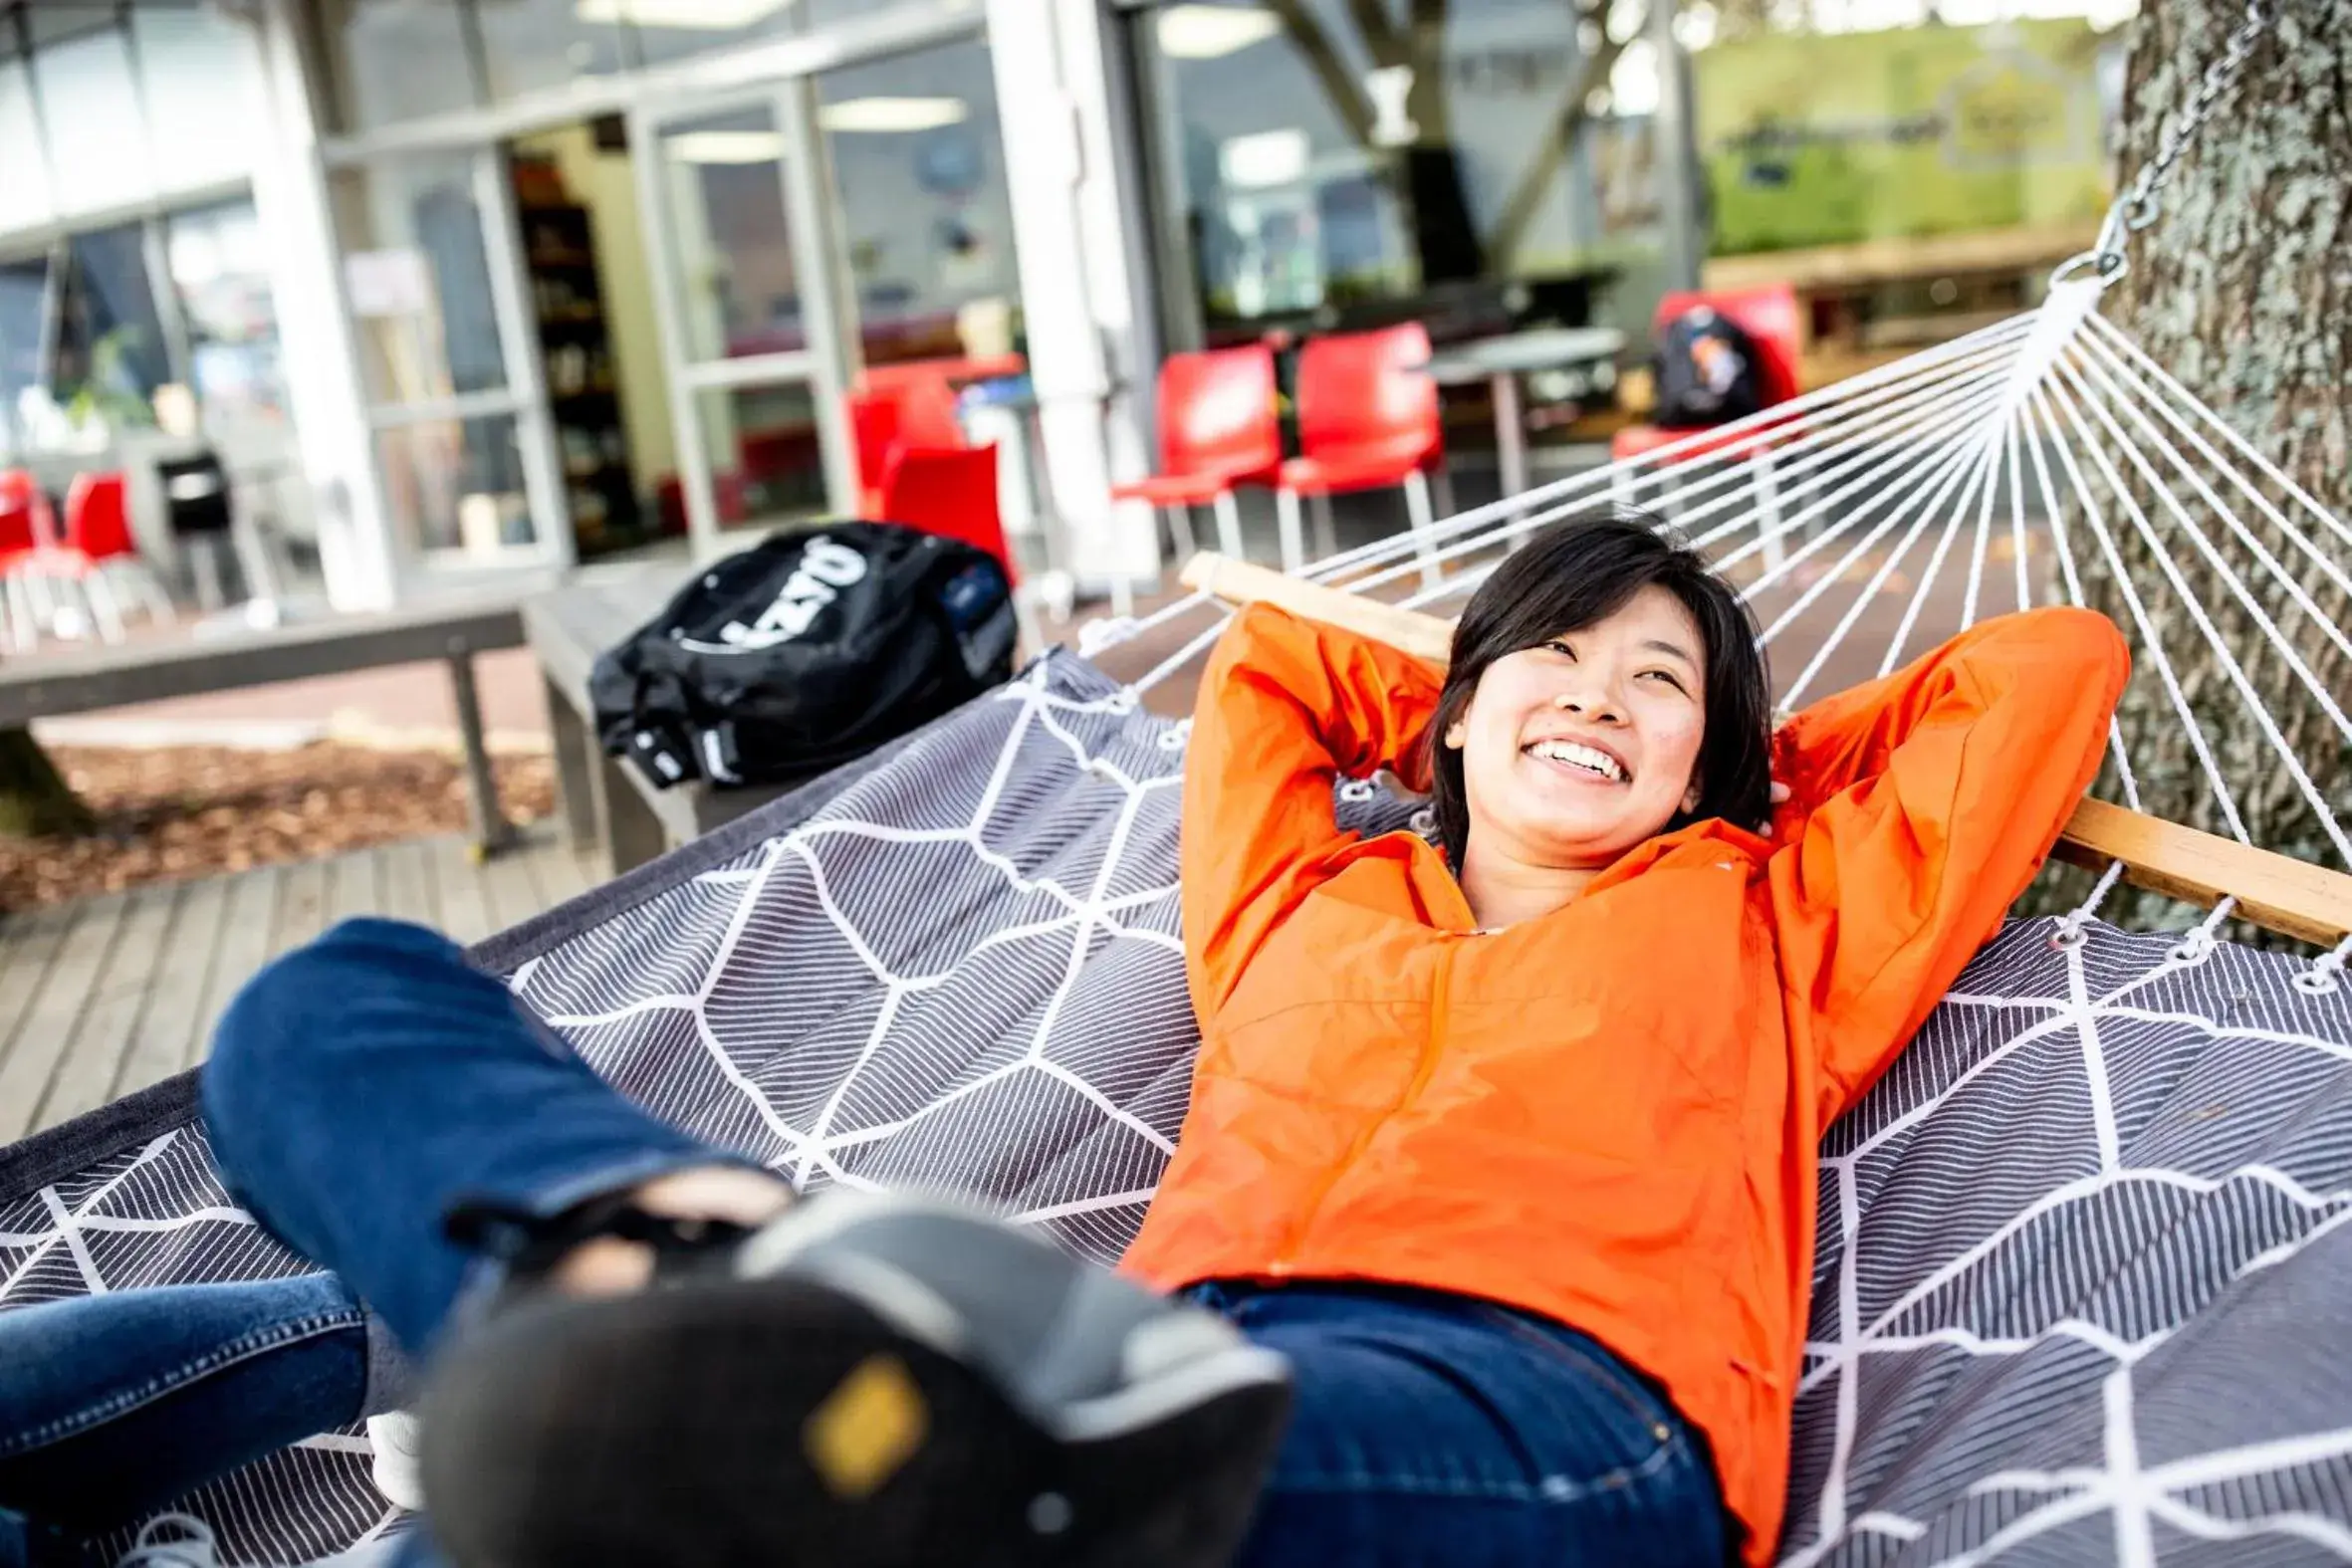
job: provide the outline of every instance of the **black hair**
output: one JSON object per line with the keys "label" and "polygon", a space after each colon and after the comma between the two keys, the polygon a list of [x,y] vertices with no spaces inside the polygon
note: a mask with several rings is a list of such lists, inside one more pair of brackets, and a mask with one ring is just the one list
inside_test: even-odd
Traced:
{"label": "black hair", "polygon": [[1675,816],[1668,828],[1715,817],[1758,830],[1769,821],[1770,687],[1753,616],[1739,595],[1697,553],[1665,535],[1640,512],[1620,510],[1566,520],[1540,531],[1503,560],[1475,593],[1455,627],[1450,664],[1426,743],[1431,748],[1432,802],[1440,844],[1458,873],[1463,865],[1470,827],[1461,751],[1444,746],[1444,735],[1465,715],[1486,668],[1503,657],[1592,625],[1616,611],[1644,586],[1655,584],[1673,593],[1692,615],[1703,637],[1705,728],[1696,769],[1699,796],[1695,809]]}

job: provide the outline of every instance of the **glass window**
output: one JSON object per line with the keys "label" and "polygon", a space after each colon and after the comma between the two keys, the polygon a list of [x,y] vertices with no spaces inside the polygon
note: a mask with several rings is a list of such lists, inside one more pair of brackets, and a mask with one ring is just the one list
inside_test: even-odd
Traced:
{"label": "glass window", "polygon": [[0,262],[0,455],[15,456],[34,446],[34,432],[51,410],[41,363],[50,263],[43,256]]}
{"label": "glass window", "polygon": [[287,401],[267,257],[254,207],[245,201],[173,216],[169,224],[167,246],[169,265],[189,342],[191,378],[205,425],[216,432],[285,424]]}
{"label": "glass window", "polygon": [[8,176],[0,179],[0,232],[41,222],[50,217],[51,209],[46,171],[41,167],[39,126],[29,74],[21,61],[0,60],[0,165],[12,170]]}
{"label": "glass window", "polygon": [[491,0],[475,9],[490,94],[500,100],[566,85],[581,77],[610,74],[622,68],[622,32],[612,21],[588,19],[597,13],[578,0]]}
{"label": "glass window", "polygon": [[827,141],[845,275],[854,290],[863,357],[867,364],[1008,349],[1020,294],[1011,213],[991,61],[985,44],[971,40],[821,75],[818,119]]}
{"label": "glass window", "polygon": [[54,200],[61,213],[87,212],[133,203],[153,194],[153,162],[132,75],[125,34],[108,27],[36,49],[32,64],[43,111]]}
{"label": "glass window", "polygon": [[478,105],[478,97],[462,19],[454,0],[318,0],[319,26],[326,46],[340,123],[345,132],[354,133]]}
{"label": "glass window", "polygon": [[172,377],[161,324],[147,268],[144,225],[128,225],[77,235],[67,243],[68,262],[58,300],[55,344],[49,375],[52,394],[78,425],[99,421],[116,429],[153,424],[152,393]]}
{"label": "glass window", "polygon": [[578,15],[587,20],[629,22],[637,59],[646,66],[662,65],[793,31],[798,27],[796,0],[576,0]]}
{"label": "glass window", "polygon": [[1751,13],[1744,8],[1699,6],[1689,15],[1695,133],[1706,186],[1711,284],[1791,281],[1807,296],[1810,371],[1818,376],[1862,368],[2025,307],[2056,263],[2090,246],[2109,201],[2111,83],[2120,79],[2129,0],[2096,0],[2082,16],[1994,20],[1994,7],[1892,3],[1861,13]]}
{"label": "glass window", "polygon": [[334,175],[333,196],[349,306],[358,328],[363,385],[377,403],[411,403],[504,387],[506,376],[475,189],[474,158],[468,155],[434,155],[390,159]]}
{"label": "glass window", "polygon": [[1591,320],[1596,296],[1653,293],[1624,287],[1630,274],[1654,274],[1661,245],[1649,116],[1656,98],[1654,61],[1639,45],[1646,5],[1569,6],[1557,0],[1455,0],[1439,8],[1403,0],[1186,0],[1135,15],[1153,119],[1162,233],[1194,280],[1200,317],[1210,338],[1251,336],[1282,319],[1329,325],[1363,316],[1400,316],[1399,301],[1429,315],[1433,297],[1459,299],[1466,313]]}
{"label": "glass window", "polygon": [[786,382],[768,385],[706,390],[697,394],[698,413],[712,476],[719,519],[723,527],[763,527],[823,512],[828,505],[813,393],[805,382]]}
{"label": "glass window", "polygon": [[525,492],[517,421],[511,414],[460,420],[436,420],[381,430],[376,437],[378,468],[391,521],[413,554],[456,552],[467,557],[494,560],[510,551],[531,548],[536,535]]}
{"label": "glass window", "polygon": [[130,14],[150,125],[155,183],[165,193],[241,178],[250,171],[251,149],[263,142],[268,127],[260,112],[261,85],[256,77],[248,31],[210,8],[172,9],[141,7]]}
{"label": "glass window", "polygon": [[785,144],[772,111],[758,106],[666,127],[659,141],[660,173],[680,268],[688,358],[700,361],[806,348],[802,322],[803,305],[785,203],[782,168]]}

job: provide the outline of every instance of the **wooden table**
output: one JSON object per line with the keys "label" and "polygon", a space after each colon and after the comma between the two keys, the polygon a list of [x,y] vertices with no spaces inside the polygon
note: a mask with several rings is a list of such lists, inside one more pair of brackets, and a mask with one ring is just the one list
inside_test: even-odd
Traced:
{"label": "wooden table", "polygon": [[572,848],[595,848],[605,859],[607,872],[615,877],[793,788],[820,772],[765,785],[716,789],[700,779],[659,789],[637,769],[604,755],[594,728],[588,681],[596,657],[650,619],[696,568],[677,562],[647,565],[532,597],[520,607],[526,638],[539,664],[547,693],[560,806]]}
{"label": "wooden table", "polygon": [[458,601],[263,630],[237,630],[222,635],[47,654],[0,664],[0,729],[15,728],[37,719],[400,664],[445,662],[454,694],[468,783],[471,838],[477,852],[486,855],[508,844],[513,831],[501,812],[490,768],[472,659],[479,652],[522,645],[524,627],[513,596]]}

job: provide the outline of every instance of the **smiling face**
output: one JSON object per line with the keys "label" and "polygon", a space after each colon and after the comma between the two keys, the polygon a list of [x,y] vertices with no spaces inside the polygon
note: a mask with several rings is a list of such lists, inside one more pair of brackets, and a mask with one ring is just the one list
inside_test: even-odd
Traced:
{"label": "smiling face", "polygon": [[1496,659],[1482,674],[1469,706],[1440,739],[1461,754],[1473,855],[1505,857],[1524,866],[1598,869],[1661,830],[1700,799],[1697,771],[1706,724],[1706,647],[1696,618],[1674,593],[1653,583],[1636,590],[1616,611],[1589,625]]}

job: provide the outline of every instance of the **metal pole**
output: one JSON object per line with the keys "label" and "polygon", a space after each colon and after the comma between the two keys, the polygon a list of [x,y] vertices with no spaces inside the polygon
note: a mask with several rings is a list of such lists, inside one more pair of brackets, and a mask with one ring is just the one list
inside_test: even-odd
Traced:
{"label": "metal pole", "polygon": [[1688,61],[1673,30],[1678,0],[1651,0],[1649,30],[1659,73],[1659,95],[1654,126],[1657,139],[1657,164],[1664,245],[1664,270],[1667,290],[1693,290],[1699,288],[1706,245],[1697,198],[1699,161],[1690,102]]}

